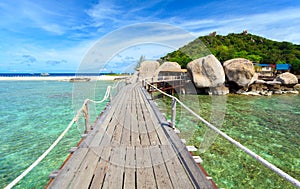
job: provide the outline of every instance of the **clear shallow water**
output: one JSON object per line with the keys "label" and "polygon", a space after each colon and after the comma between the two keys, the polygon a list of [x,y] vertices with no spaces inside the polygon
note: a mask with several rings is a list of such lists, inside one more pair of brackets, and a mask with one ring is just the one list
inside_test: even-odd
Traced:
{"label": "clear shallow water", "polygon": [[[72,119],[74,115],[72,100],[73,94],[73,83],[52,81],[0,81],[0,175],[0,188],[4,187],[17,177],[47,149],[67,126]],[[54,170],[59,168],[68,155],[68,150],[79,142],[81,134],[82,125],[73,125],[73,126],[59,144],[41,163],[18,184],[15,188],[43,188],[49,180],[48,175]],[[97,88],[92,95],[99,95],[95,100],[100,100],[104,94],[107,86],[112,82],[97,82]],[[77,83],[77,88],[84,87],[92,82],[86,83]],[[98,112],[104,107],[105,103],[97,107]]]}
{"label": "clear shallow water", "polygon": [[[68,125],[74,114],[72,101],[74,84],[66,82],[44,81],[6,81],[0,83],[0,188],[4,187],[20,174],[45,151]],[[182,98],[187,105],[192,108],[205,118],[221,125],[221,129],[226,133],[294,177],[300,180],[300,129],[300,95],[286,95],[266,97],[251,97],[231,95],[225,98],[213,99],[209,96],[196,96],[199,104],[195,100],[195,96]],[[219,186],[225,188],[294,188],[291,185],[253,160],[219,136],[215,139],[213,144],[203,153],[198,152],[204,161],[203,165]],[[18,184],[15,188],[43,188],[49,180],[48,176],[50,172],[59,168],[67,156],[69,148],[75,146],[80,139],[81,126],[74,125],[55,149],[30,173]],[[187,139],[189,144],[200,146],[207,131],[206,127],[201,124],[178,106],[177,124],[181,131],[181,137]],[[92,96],[96,94],[98,101],[102,98],[108,84],[112,82],[99,82]],[[86,93],[86,88],[96,85],[89,83],[78,83],[76,92]],[[165,109],[171,105],[169,100],[164,101],[158,100],[161,108]],[[216,120],[216,117],[221,117],[225,109],[224,122]],[[81,106],[81,99],[74,100]],[[97,107],[98,112],[104,107]],[[225,102],[226,107],[222,106]]]}
{"label": "clear shallow water", "polygon": [[[253,151],[300,181],[300,95],[285,95],[266,97],[257,97],[229,95],[230,96],[220,98],[208,96],[198,96],[196,101],[195,96],[191,97],[187,96],[179,98],[187,105],[207,120],[218,125],[221,130]],[[220,188],[295,188],[295,187],[248,156],[220,136],[213,137],[205,125],[201,123],[182,108],[177,105],[177,126],[181,131],[181,137],[186,139],[188,144],[201,148],[202,143],[210,144],[208,148],[203,152],[196,152],[201,156],[204,161],[203,166],[213,178]],[[167,113],[167,117],[170,117],[170,112],[167,108],[171,103],[169,99],[158,99],[157,101],[161,109]],[[205,138],[207,134],[212,137]],[[209,140],[213,142],[206,142]]]}

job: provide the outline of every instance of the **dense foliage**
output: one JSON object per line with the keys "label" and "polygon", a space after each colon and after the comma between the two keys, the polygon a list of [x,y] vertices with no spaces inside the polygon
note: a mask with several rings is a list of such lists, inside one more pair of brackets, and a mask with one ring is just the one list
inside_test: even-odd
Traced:
{"label": "dense foliage", "polygon": [[289,42],[280,42],[274,41],[258,36],[243,32],[244,33],[238,34],[228,34],[227,36],[215,35],[204,36],[200,37],[183,47],[176,51],[170,53],[161,59],[167,61],[175,61],[179,63],[182,67],[186,67],[187,63],[193,60],[207,55],[211,53],[215,55],[221,62],[234,58],[245,58],[258,63],[272,64],[277,63],[288,63],[292,65],[292,72],[300,74],[300,45],[296,45]]}

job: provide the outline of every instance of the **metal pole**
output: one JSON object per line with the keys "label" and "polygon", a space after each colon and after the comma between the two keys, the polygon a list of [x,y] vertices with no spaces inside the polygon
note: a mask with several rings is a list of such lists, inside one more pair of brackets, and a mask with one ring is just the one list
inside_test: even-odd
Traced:
{"label": "metal pole", "polygon": [[174,98],[172,98],[172,108],[171,121],[171,125],[173,129],[175,129],[176,115],[176,99]]}

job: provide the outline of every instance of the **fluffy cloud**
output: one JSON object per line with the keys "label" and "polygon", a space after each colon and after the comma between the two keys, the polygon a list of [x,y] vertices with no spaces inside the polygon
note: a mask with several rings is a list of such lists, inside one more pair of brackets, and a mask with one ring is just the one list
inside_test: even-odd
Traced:
{"label": "fluffy cloud", "polygon": [[31,63],[33,63],[37,61],[36,58],[30,55],[23,55],[22,57],[24,62]]}
{"label": "fluffy cloud", "polygon": [[49,60],[45,62],[47,63],[46,64],[53,66],[56,66],[60,64],[64,64],[68,62],[65,60],[58,60],[60,61],[54,60]]}

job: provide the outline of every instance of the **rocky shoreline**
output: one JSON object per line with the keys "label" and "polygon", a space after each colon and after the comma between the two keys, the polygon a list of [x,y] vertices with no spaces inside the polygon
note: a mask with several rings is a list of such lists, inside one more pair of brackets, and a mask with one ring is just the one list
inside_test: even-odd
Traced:
{"label": "rocky shoreline", "polygon": [[[273,81],[267,81],[259,79],[258,74],[255,72],[254,65],[251,61],[243,58],[237,58],[226,61],[222,65],[214,55],[209,55],[204,57],[194,60],[187,64],[187,72],[186,76],[192,81],[197,90],[211,95],[225,95],[231,93],[235,94],[259,96],[263,95],[268,96],[275,94],[299,94],[300,86],[298,83],[298,79],[294,74],[287,72],[277,75]],[[175,62],[165,62],[161,65],[155,61],[146,61],[141,63],[139,74],[140,78],[158,77],[160,72],[165,71],[176,72],[182,69],[179,64]]]}

